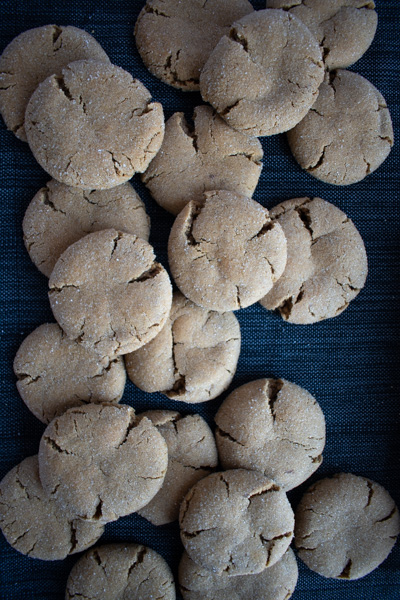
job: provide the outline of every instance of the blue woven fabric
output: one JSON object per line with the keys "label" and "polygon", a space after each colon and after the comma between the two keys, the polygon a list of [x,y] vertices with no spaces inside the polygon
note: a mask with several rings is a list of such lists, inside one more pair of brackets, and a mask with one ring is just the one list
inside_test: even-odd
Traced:
{"label": "blue woven fabric", "polygon": [[[399,332],[400,264],[399,143],[395,146],[385,163],[374,173],[358,184],[341,188],[322,183],[301,171],[291,155],[284,135],[263,139],[264,167],[254,198],[268,208],[294,196],[319,196],[335,204],[353,220],[366,244],[370,271],[365,288],[341,316],[310,326],[293,326],[257,305],[238,312],[243,341],[237,372],[230,389],[254,379],[266,376],[283,377],[309,390],[319,401],[327,420],[327,441],[323,464],[311,480],[288,495],[294,507],[308,484],[323,476],[344,470],[366,476],[384,485],[400,506],[399,439]],[[25,457],[36,453],[44,426],[32,416],[18,395],[12,368],[13,358],[24,337],[43,322],[53,321],[47,297],[47,281],[32,264],[24,247],[21,226],[24,211],[36,191],[50,179],[38,165],[27,145],[17,139],[0,123],[0,243],[1,277],[0,370],[2,395],[0,405],[0,478]],[[137,52],[132,34],[135,21],[145,0],[2,0],[0,4],[0,53],[16,35],[27,29],[49,23],[78,26],[92,33],[115,63],[139,78],[151,91],[155,100],[162,101],[167,119],[179,109],[190,119],[194,107],[201,102],[200,94],[177,91],[154,78],[145,68]],[[49,563],[22,556],[10,547],[0,534],[0,600],[62,600],[68,574],[78,556]],[[376,0],[379,22],[376,38],[364,57],[350,68],[371,81],[383,94],[390,108],[397,138],[400,126],[398,0]],[[362,580],[352,582],[327,580],[312,572],[299,561],[300,576],[293,600],[400,600],[400,549],[398,544],[383,565]],[[102,542],[133,541],[147,544],[161,553],[170,564],[175,575],[182,551],[177,524],[156,528],[140,517],[133,515],[107,525]],[[138,410],[162,407],[188,413],[197,411],[212,424],[214,415],[223,398],[201,405],[189,406],[169,401],[159,394],[145,394],[128,382],[123,400]],[[151,241],[161,262],[167,266],[166,242],[173,219],[153,201],[136,176],[132,182],[145,202],[152,221]],[[264,8],[265,0],[252,0],[256,9]]]}

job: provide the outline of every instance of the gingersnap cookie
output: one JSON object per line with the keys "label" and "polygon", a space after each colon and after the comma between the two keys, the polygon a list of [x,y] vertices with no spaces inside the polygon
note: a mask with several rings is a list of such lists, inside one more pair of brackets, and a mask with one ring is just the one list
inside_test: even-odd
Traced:
{"label": "gingersnap cookie", "polygon": [[325,445],[325,420],[321,408],[313,396],[302,388],[285,380],[277,379],[260,379],[243,385],[236,389],[224,400],[215,417],[217,428],[215,433],[220,461],[224,469],[244,468],[258,471],[277,482],[283,490],[287,491],[297,486],[310,477],[322,462],[322,452]]}
{"label": "gingersnap cookie", "polygon": [[176,596],[173,575],[166,561],[156,551],[141,545],[135,544],[120,543],[99,546],[89,551],[74,565],[67,582],[65,600],[80,600],[84,598],[92,600],[120,600],[124,599],[145,600],[155,599],[160,600],[175,600]]}
{"label": "gingersnap cookie", "polygon": [[293,128],[307,113],[318,97],[318,89],[324,77],[324,69],[321,51],[317,41],[306,26],[298,19],[288,12],[268,9],[254,12],[234,23],[229,34],[222,37],[208,59],[200,76],[200,89],[203,99],[211,104],[229,125],[252,136],[263,136],[277,134]]}
{"label": "gingersnap cookie", "polygon": [[48,77],[54,74],[60,77],[62,68],[75,61],[87,59],[97,60],[106,63],[110,62],[108,57],[98,42],[87,32],[72,26],[48,25],[24,31],[10,42],[0,57],[0,112],[6,124],[8,129],[12,130],[19,139],[27,141],[24,125],[26,107],[30,98],[38,85]]}
{"label": "gingersnap cookie", "polygon": [[267,0],[266,4],[267,8],[280,9],[286,10],[299,19],[307,26],[323,49],[324,62],[327,68],[331,70],[339,67],[344,68],[353,64],[364,54],[371,44],[374,38],[377,26],[377,14],[374,9],[376,4],[371,0],[308,0],[304,2],[300,0]]}
{"label": "gingersnap cookie", "polygon": [[325,182],[337,185],[347,185],[358,182],[377,169],[388,156],[393,145],[393,129],[390,114],[384,98],[372,84],[360,75],[349,71],[339,70],[327,74],[325,81],[321,86],[318,99],[306,116],[296,127],[287,134],[290,148],[299,165],[313,176]]}
{"label": "gingersnap cookie", "polygon": [[170,399],[192,403],[204,402],[215,398],[225,391],[234,377],[240,352],[241,336],[239,323],[232,312],[221,313],[204,309],[194,304],[179,292],[174,292],[171,311],[166,324],[158,335],[150,342],[138,350],[125,356],[125,363],[128,375],[132,382],[146,392],[162,392]]}
{"label": "gingersnap cookie", "polygon": [[102,356],[111,356],[124,354],[137,349],[155,337],[167,320],[172,300],[172,287],[167,273],[160,263],[155,262],[153,247],[145,241],[131,234],[109,229],[89,234],[72,245],[61,255],[54,268],[49,281],[49,297],[54,316],[68,337],[89,349],[93,349]]}
{"label": "gingersnap cookie", "polygon": [[179,576],[180,590],[184,600],[243,600],[289,600],[295,589],[298,577],[298,568],[294,553],[289,547],[282,558],[271,567],[255,575],[247,575],[231,577],[224,572],[218,575],[211,571],[204,569],[193,562],[185,551],[179,565]]}
{"label": "gingersnap cookie", "polygon": [[140,81],[134,80],[128,72],[114,65],[101,63],[97,61],[82,60],[68,64],[59,74],[50,76],[37,87],[27,106],[25,118],[25,129],[30,148],[39,164],[55,179],[65,184],[83,189],[108,189],[128,181],[136,172],[143,172],[160,148],[164,132],[163,110],[160,103],[152,103],[150,93]]}
{"label": "gingersnap cookie", "polygon": [[293,536],[294,520],[293,512],[285,494],[275,482],[254,471],[239,469],[212,474],[196,483],[191,489],[181,504],[180,517],[181,539],[187,553],[196,564],[219,575],[224,572],[229,575],[247,575],[259,573],[277,562],[286,551]]}
{"label": "gingersnap cookie", "polygon": [[96,403],[106,402],[117,403],[123,395],[126,379],[126,374],[122,357],[111,359],[106,357],[102,359],[94,352],[69,339],[56,323],[41,325],[24,339],[14,359],[14,371],[18,379],[17,388],[25,404],[38,419],[47,424],[54,418],[70,408],[91,402]]}
{"label": "gingersnap cookie", "polygon": [[181,292],[196,304],[209,310],[224,312],[246,307],[254,303],[267,293],[283,272],[286,262],[286,239],[279,224],[271,221],[268,210],[253,200],[239,194],[227,191],[204,192],[202,200],[190,201],[177,217],[171,230],[168,245],[169,262],[172,275]]}
{"label": "gingersnap cookie", "polygon": [[400,519],[397,507],[387,491],[380,485],[366,478],[347,473],[339,473],[330,478],[323,479],[311,486],[304,495],[296,511],[296,521],[295,542],[299,556],[309,568],[323,576],[342,579],[357,579],[365,576],[381,564],[388,556],[400,531]]}
{"label": "gingersnap cookie", "polygon": [[367,257],[363,240],[353,223],[343,212],[333,205],[319,198],[296,198],[283,202],[270,210],[272,221],[281,225],[287,239],[287,264],[284,272],[271,291],[259,302],[269,310],[277,310],[286,321],[293,323],[304,324],[317,322],[340,314],[357,295],[364,286],[368,270]]}
{"label": "gingersnap cookie", "polygon": [[236,192],[251,197],[258,182],[262,166],[261,160],[263,155],[262,146],[257,138],[252,138],[231,128],[209,106],[200,106],[194,109],[194,128],[192,132],[182,113],[176,113],[167,121],[163,143],[160,150],[141,178],[158,204],[176,216],[190,200],[202,199],[204,191],[221,189]]}
{"label": "gingersnap cookie", "polygon": [[85,520],[106,523],[138,510],[148,503],[162,486],[167,467],[167,446],[162,436],[147,418],[137,419],[133,408],[125,405],[89,404],[85,406],[70,409],[50,423],[44,432],[39,445],[39,461],[40,477],[44,489],[68,514],[72,513]]}
{"label": "gingersnap cookie", "polygon": [[38,458],[36,454],[25,459],[10,471],[6,475],[0,483],[0,527],[7,540],[13,548],[25,555],[43,560],[62,560],[68,555],[83,551],[95,543],[103,533],[104,527],[100,522],[89,523],[77,518],[67,517],[51,496],[47,496],[42,486],[39,477]]}
{"label": "gingersnap cookie", "polygon": [[24,242],[31,259],[42,273],[49,277],[59,257],[70,245],[89,233],[106,229],[113,228],[133,234],[147,241],[149,237],[150,223],[144,204],[129,182],[108,190],[82,190],[65,185],[53,179],[34,196],[27,209],[23,221]]}
{"label": "gingersnap cookie", "polygon": [[168,451],[168,466],[164,482],[160,490],[150,502],[143,508],[137,512],[155,525],[162,525],[178,519],[180,504],[186,494],[195,483],[211,473],[218,463],[218,458],[214,435],[204,419],[199,415],[189,415],[183,416],[176,412],[164,410],[155,410],[142,413],[137,418],[147,417],[161,434],[167,443]]}
{"label": "gingersnap cookie", "polygon": [[137,48],[146,66],[151,73],[166,83],[182,90],[199,90],[199,81],[200,73],[208,57],[222,36],[228,33],[231,24],[254,10],[249,0],[191,0],[148,0],[140,13],[136,23],[134,32]]}

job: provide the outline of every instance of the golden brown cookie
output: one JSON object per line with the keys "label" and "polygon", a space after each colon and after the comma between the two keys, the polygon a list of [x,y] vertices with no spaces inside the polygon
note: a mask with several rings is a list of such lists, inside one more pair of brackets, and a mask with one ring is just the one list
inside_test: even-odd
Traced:
{"label": "golden brown cookie", "polygon": [[31,259],[41,272],[49,277],[54,266],[60,256],[70,245],[89,233],[105,229],[113,228],[136,235],[148,242],[150,223],[144,204],[129,182],[108,190],[82,190],[65,185],[53,179],[36,194],[26,210],[23,222],[24,242]]}
{"label": "golden brown cookie", "polygon": [[239,324],[233,312],[221,313],[204,309],[194,304],[180,293],[175,292],[169,317],[161,332],[150,342],[138,350],[125,356],[125,362],[128,375],[133,383],[146,392],[162,392],[171,399],[192,403],[204,402],[216,398],[230,385],[235,373],[240,351],[241,337]]}
{"label": "golden brown cookie", "polygon": [[126,182],[137,172],[144,172],[161,145],[164,132],[163,110],[160,103],[152,103],[150,93],[139,80],[134,80],[128,72],[114,65],[93,61],[84,60],[71,63],[57,76],[51,75],[37,87],[26,108],[25,128],[30,148],[39,164],[54,178],[62,183],[83,189],[108,189]]}

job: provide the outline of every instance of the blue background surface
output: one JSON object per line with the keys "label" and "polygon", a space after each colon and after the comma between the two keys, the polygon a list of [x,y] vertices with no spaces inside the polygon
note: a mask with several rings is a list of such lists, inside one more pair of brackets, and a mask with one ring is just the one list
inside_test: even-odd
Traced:
{"label": "blue background surface", "polygon": [[[369,261],[369,274],[365,288],[341,316],[312,326],[292,326],[257,304],[237,313],[242,331],[242,349],[236,375],[230,389],[257,378],[268,376],[283,377],[304,387],[316,397],[324,411],[327,423],[327,440],[323,465],[310,481],[288,495],[294,507],[309,484],[320,477],[344,470],[371,478],[387,488],[400,506],[399,447],[399,337],[400,259],[399,146],[397,142],[385,163],[362,182],[348,187],[335,187],[318,181],[301,170],[290,154],[284,135],[263,139],[264,167],[254,198],[267,208],[294,196],[320,196],[344,210],[354,222],[365,242]],[[0,311],[0,365],[1,387],[0,414],[0,478],[25,457],[36,453],[44,426],[31,415],[17,393],[12,366],[13,358],[24,337],[43,322],[54,322],[47,298],[47,280],[31,263],[23,243],[21,223],[25,209],[34,195],[50,178],[34,160],[27,144],[19,141],[0,122]],[[78,26],[93,34],[108,54],[112,62],[129,71],[150,89],[155,100],[162,101],[166,119],[179,109],[190,119],[194,107],[202,102],[199,93],[183,93],[158,81],[145,68],[137,52],[132,34],[137,15],[144,4],[143,0],[67,0],[63,2],[44,0],[1,0],[0,5],[0,53],[16,35],[27,29],[51,23]],[[11,548],[0,533],[0,600],[62,600],[68,574],[78,556],[50,563],[24,557]],[[374,84],[385,97],[392,115],[396,140],[399,136],[399,0],[376,0],[379,22],[376,38],[364,57],[351,67]],[[387,560],[375,571],[361,580],[352,582],[327,580],[312,572],[299,561],[300,577],[292,600],[400,600],[400,549],[398,543]],[[140,517],[133,514],[107,526],[102,542],[135,541],[151,546],[163,555],[176,573],[182,549],[176,524],[156,528]],[[179,410],[183,413],[198,412],[213,425],[213,417],[223,398],[201,405],[191,406],[168,401],[160,394],[147,395],[128,382],[122,402],[132,405],[138,411],[160,407]],[[167,267],[166,245],[173,217],[156,205],[136,175],[132,183],[145,202],[152,221],[151,241],[161,262]],[[256,9],[264,9],[264,1],[252,0]]]}

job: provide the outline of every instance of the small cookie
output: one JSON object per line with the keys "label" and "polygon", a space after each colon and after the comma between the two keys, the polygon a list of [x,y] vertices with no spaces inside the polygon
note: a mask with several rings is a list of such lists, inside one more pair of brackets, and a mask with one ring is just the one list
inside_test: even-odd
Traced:
{"label": "small cookie", "polygon": [[19,139],[27,141],[24,125],[26,107],[31,96],[39,84],[51,75],[61,75],[62,68],[75,61],[87,59],[97,60],[106,63],[110,62],[107,55],[95,39],[85,31],[72,26],[64,27],[53,25],[47,25],[25,31],[16,37],[5,49],[0,58],[0,112],[6,124],[8,129],[12,130]]}
{"label": "small cookie", "polygon": [[141,545],[123,543],[125,544],[110,544],[97,547],[89,551],[74,565],[67,582],[65,600],[81,600],[85,598],[92,600],[149,600],[153,599],[162,600],[175,600],[176,596],[173,576],[167,563],[158,553],[151,549]]}
{"label": "small cookie", "polygon": [[25,404],[38,419],[47,424],[54,418],[69,409],[87,403],[118,402],[123,395],[126,379],[126,374],[122,357],[111,360],[107,358],[101,360],[97,354],[68,339],[58,324],[43,324],[27,336],[22,343],[14,359],[14,371],[18,379],[17,388]]}
{"label": "small cookie", "polygon": [[146,392],[162,392],[170,399],[191,403],[204,402],[215,398],[228,388],[235,374],[240,351],[241,336],[239,323],[232,312],[221,313],[204,309],[194,304],[180,293],[175,291],[170,315],[166,324],[160,333],[150,342],[138,350],[125,356],[125,363],[128,375],[132,382]]}
{"label": "small cookie", "polygon": [[209,106],[200,106],[194,109],[194,131],[190,130],[183,113],[176,113],[167,121],[163,143],[159,152],[141,178],[158,204],[176,216],[189,201],[201,199],[205,191],[221,189],[232,191],[251,197],[258,182],[262,166],[261,161],[263,154],[262,147],[258,139],[252,138],[231,128]]}
{"label": "small cookie", "polygon": [[55,318],[69,338],[98,353],[102,356],[111,356],[124,354],[137,349],[155,337],[165,323],[169,314],[172,301],[172,287],[167,273],[160,263],[156,263],[152,246],[136,236],[110,229],[89,234],[72,245],[61,255],[52,272],[49,282],[49,299]]}
{"label": "small cookie", "polygon": [[39,461],[40,477],[44,490],[68,513],[77,514],[81,519],[106,523],[138,510],[147,504],[162,486],[167,467],[167,446],[162,436],[147,418],[138,421],[132,408],[124,405],[101,405],[89,404],[78,408],[73,408],[51,422],[43,433],[39,448]]}
{"label": "small cookie", "polygon": [[53,179],[37,192],[27,209],[23,221],[24,242],[32,261],[42,273],[49,277],[59,257],[70,245],[89,233],[105,229],[113,228],[133,234],[148,241],[150,229],[150,223],[144,204],[129,182],[108,190],[82,190],[65,185]]}
{"label": "small cookie", "polygon": [[105,529],[101,523],[91,523],[85,522],[78,518],[68,518],[58,506],[51,496],[46,495],[39,479],[38,456],[34,455],[25,459],[8,473],[0,483],[0,527],[7,540],[13,548],[25,555],[43,560],[62,560],[67,556],[87,549],[99,539]]}
{"label": "small cookie", "polygon": [[266,4],[267,8],[282,9],[287,10],[303,22],[309,29],[322,47],[325,65],[329,69],[344,68],[353,64],[364,54],[371,44],[374,38],[377,26],[377,14],[374,9],[376,4],[371,0],[306,0],[267,0]]}
{"label": "small cookie", "polygon": [[179,567],[179,577],[180,589],[184,600],[289,600],[295,589],[298,577],[298,569],[294,552],[289,548],[280,560],[271,567],[258,574],[230,577],[224,573],[218,575],[195,564],[186,553],[183,554]]}
{"label": "small cookie", "polygon": [[167,443],[168,451],[168,466],[164,482],[160,490],[152,500],[143,508],[137,512],[155,525],[162,525],[178,519],[180,504],[186,494],[195,483],[211,473],[218,463],[217,450],[213,433],[203,418],[198,415],[191,415],[183,416],[176,412],[163,410],[146,411],[138,416],[138,418],[147,417],[155,425]]}
{"label": "small cookie", "polygon": [[287,550],[293,536],[294,520],[293,512],[286,495],[276,483],[257,472],[239,469],[212,474],[196,483],[186,496],[181,505],[180,516],[181,539],[187,553],[196,564],[217,574],[225,573],[229,575],[246,575],[259,573],[277,562]]}
{"label": "small cookie", "polygon": [[389,554],[400,531],[400,519],[397,507],[387,491],[380,485],[363,477],[347,473],[341,473],[319,481],[311,486],[304,495],[296,511],[296,522],[295,541],[299,557],[314,571],[326,577],[342,579],[357,579],[365,576],[381,564]]}
{"label": "small cookie", "polygon": [[25,129],[30,148],[39,164],[55,179],[65,184],[83,189],[108,189],[126,182],[137,172],[144,172],[161,145],[164,132],[163,110],[160,103],[152,103],[150,92],[126,71],[117,66],[96,61],[83,60],[71,63],[58,75],[51,75],[37,87],[27,106],[25,117]]}
{"label": "small cookie", "polygon": [[228,36],[222,37],[206,63],[200,77],[200,88],[203,99],[211,104],[229,125],[252,136],[263,136],[277,134],[293,128],[307,113],[318,97],[318,89],[324,77],[324,69],[321,50],[315,38],[301,21],[287,12],[269,9],[255,12],[234,23]]}
{"label": "small cookie", "polygon": [[134,33],[138,50],[146,66],[151,73],[166,83],[182,90],[199,90],[199,81],[200,73],[208,57],[222,36],[227,34],[232,23],[254,10],[249,0],[184,0],[148,0],[137,20]]}
{"label": "small cookie", "polygon": [[172,275],[181,292],[193,302],[206,309],[224,312],[246,307],[257,301],[270,290],[283,271],[286,263],[286,239],[280,226],[270,220],[268,210],[253,200],[233,192],[225,191],[205,192],[201,201],[190,201],[177,217],[171,230],[168,245],[169,262]]}
{"label": "small cookie", "polygon": [[217,428],[215,434],[221,464],[224,469],[244,468],[258,471],[273,479],[286,491],[298,486],[312,475],[322,462],[322,452],[325,445],[325,420],[321,409],[314,397],[301,387],[287,381],[278,379],[260,379],[241,386],[235,390],[224,400],[215,417]]}
{"label": "small cookie", "polygon": [[318,99],[303,120],[287,134],[290,148],[299,165],[311,175],[325,182],[336,185],[348,185],[360,181],[379,167],[388,156],[393,145],[393,129],[390,114],[383,96],[368,80],[353,72],[340,70],[328,73],[321,87]]}
{"label": "small cookie", "polygon": [[267,310],[277,310],[286,321],[299,324],[314,323],[340,314],[357,295],[364,286],[368,269],[367,257],[363,240],[351,220],[335,206],[319,198],[295,198],[281,203],[269,211],[274,222],[279,222],[287,238],[287,263],[284,273],[271,290],[260,302]]}

